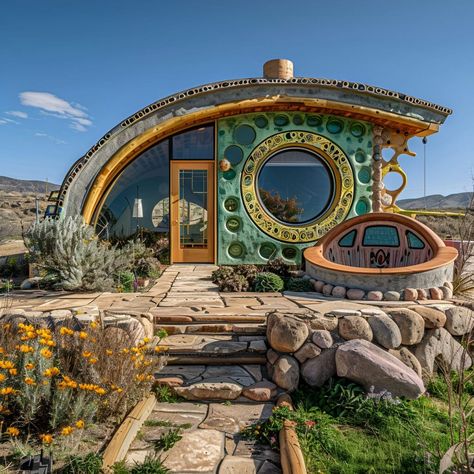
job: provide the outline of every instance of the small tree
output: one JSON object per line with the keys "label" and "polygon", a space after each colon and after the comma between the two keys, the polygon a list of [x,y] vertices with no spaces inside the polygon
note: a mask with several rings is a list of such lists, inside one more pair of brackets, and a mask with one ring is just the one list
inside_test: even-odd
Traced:
{"label": "small tree", "polygon": [[24,236],[25,244],[29,250],[33,261],[43,270],[58,281],[59,286],[67,290],[103,291],[112,288],[118,272],[129,268],[128,252],[124,250],[119,250],[98,239],[92,227],[86,224],[81,215],[57,220],[48,218],[41,222],[33,224]]}

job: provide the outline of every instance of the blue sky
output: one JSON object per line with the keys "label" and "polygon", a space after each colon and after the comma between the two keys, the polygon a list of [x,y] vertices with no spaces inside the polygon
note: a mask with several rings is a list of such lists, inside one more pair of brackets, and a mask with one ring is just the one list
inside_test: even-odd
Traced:
{"label": "blue sky", "polygon": [[[427,194],[447,194],[471,190],[474,170],[473,134],[474,124],[474,2],[470,0],[409,0],[388,1],[364,0],[249,1],[179,0],[12,0],[2,2],[0,24],[0,174],[25,179],[47,179],[58,184],[72,163],[119,121],[161,97],[200,84],[225,79],[260,76],[263,62],[280,56],[294,60],[296,75],[353,80],[400,91],[455,109],[439,133],[429,138],[427,147],[428,175]],[[409,174],[409,184],[402,197],[417,197],[423,194],[423,166],[421,141],[415,138],[410,147],[419,154],[416,158],[402,157],[400,161]]]}

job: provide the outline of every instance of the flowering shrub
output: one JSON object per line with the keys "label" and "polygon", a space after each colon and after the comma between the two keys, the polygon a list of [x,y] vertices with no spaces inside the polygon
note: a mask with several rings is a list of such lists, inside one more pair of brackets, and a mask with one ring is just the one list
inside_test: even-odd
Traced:
{"label": "flowering shrub", "polygon": [[0,322],[0,431],[3,436],[29,442],[39,442],[45,445],[52,445],[58,437],[64,445],[64,438],[79,440],[83,432],[90,424],[105,421],[119,422],[126,412],[149,391],[154,380],[153,374],[162,367],[163,358],[152,355],[160,349],[147,338],[132,348],[128,334],[117,328],[104,328],[96,322],[91,323],[87,330],[73,326],[74,322],[53,330],[24,323]]}

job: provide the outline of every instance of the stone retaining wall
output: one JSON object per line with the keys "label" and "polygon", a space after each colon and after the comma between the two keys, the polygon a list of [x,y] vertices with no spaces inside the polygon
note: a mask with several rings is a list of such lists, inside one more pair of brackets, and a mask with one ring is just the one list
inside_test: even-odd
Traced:
{"label": "stone retaining wall", "polygon": [[333,302],[332,307],[324,312],[325,303],[321,305],[321,312],[304,310],[283,312],[276,311],[269,314],[267,322],[267,337],[270,348],[267,353],[269,375],[278,386],[290,392],[296,389],[301,379],[311,386],[320,387],[331,377],[337,375],[351,379],[365,387],[367,391],[373,390],[377,392],[388,390],[395,396],[415,398],[424,392],[423,380],[427,380],[436,368],[436,364],[443,363],[457,371],[470,367],[472,362],[469,356],[463,359],[463,348],[460,343],[461,338],[471,332],[474,326],[474,312],[469,308],[452,304],[400,306],[380,309],[375,307],[353,304],[354,309],[336,309]]}

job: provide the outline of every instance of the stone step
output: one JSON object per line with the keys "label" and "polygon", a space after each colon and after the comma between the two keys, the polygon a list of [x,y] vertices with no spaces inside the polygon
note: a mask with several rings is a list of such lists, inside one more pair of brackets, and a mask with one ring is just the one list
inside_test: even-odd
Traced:
{"label": "stone step", "polygon": [[234,324],[230,323],[198,323],[177,322],[175,323],[162,323],[156,326],[156,330],[163,329],[170,335],[181,334],[226,334],[231,333],[237,335],[265,335],[266,329],[265,324],[257,323],[238,323]]}
{"label": "stone step", "polygon": [[181,364],[196,365],[223,366],[230,366],[238,364],[264,364],[267,360],[265,354],[243,352],[234,354],[199,354],[194,352],[192,353],[177,353],[168,355],[166,360],[168,365],[183,365]]}

